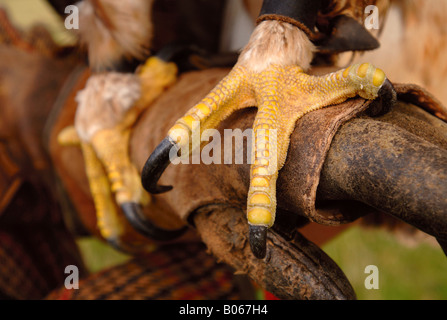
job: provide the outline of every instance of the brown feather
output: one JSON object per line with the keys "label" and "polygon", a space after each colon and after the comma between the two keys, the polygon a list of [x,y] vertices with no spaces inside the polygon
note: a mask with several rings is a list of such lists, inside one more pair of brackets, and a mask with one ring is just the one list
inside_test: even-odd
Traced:
{"label": "brown feather", "polygon": [[147,55],[152,36],[151,12],[153,0],[84,0],[79,4],[80,18],[80,22],[79,35],[81,44],[87,49],[90,66],[95,70],[102,70],[106,68],[111,68],[123,59],[130,60],[134,58],[139,59],[143,59]]}
{"label": "brown feather", "polygon": [[390,0],[330,0],[328,6],[321,13],[321,18],[331,19],[339,15],[347,15],[358,20],[361,24],[365,18],[365,8],[370,5],[374,5],[378,7],[379,11],[383,14],[387,11],[390,5]]}

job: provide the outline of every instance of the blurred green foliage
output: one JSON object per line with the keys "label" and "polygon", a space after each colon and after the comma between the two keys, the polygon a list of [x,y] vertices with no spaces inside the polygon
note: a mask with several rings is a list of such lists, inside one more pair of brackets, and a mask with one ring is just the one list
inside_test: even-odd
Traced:
{"label": "blurred green foliage", "polygon": [[116,250],[110,246],[106,243],[98,239],[91,237],[84,237],[77,240],[77,243],[80,249],[83,259],[88,270],[92,273],[120,264],[124,263],[130,259],[130,256],[127,255]]}
{"label": "blurred green foliage", "polygon": [[[324,247],[325,252],[338,264],[345,273],[357,294],[358,299],[365,300],[447,300],[447,259],[438,245],[434,243],[422,242],[411,246],[405,245],[390,233],[384,230],[374,230],[355,227],[349,229]],[[379,273],[379,290],[372,289],[367,290],[364,283],[367,276],[364,269],[369,265],[374,265],[378,267]]]}

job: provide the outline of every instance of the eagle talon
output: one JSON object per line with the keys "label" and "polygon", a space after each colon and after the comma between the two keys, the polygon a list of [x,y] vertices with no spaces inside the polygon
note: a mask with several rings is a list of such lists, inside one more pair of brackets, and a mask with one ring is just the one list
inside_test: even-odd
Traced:
{"label": "eagle talon", "polygon": [[397,103],[397,94],[395,89],[391,82],[387,79],[386,79],[378,93],[378,94],[382,101],[384,106],[384,111],[386,112],[393,106]]}
{"label": "eagle talon", "polygon": [[80,145],[82,149],[88,181],[96,211],[98,229],[102,237],[121,250],[129,251],[130,243],[123,239],[129,239],[133,231],[127,228],[127,222],[118,208],[120,206],[131,223],[138,226],[140,233],[156,240],[170,240],[182,234],[177,230],[166,230],[156,227],[144,217],[142,207],[150,203],[150,195],[145,192],[141,183],[141,176],[129,156],[129,143],[132,127],[145,108],[176,80],[177,68],[173,63],[167,63],[156,57],[152,57],[135,73],[104,72],[92,74],[81,91],[76,96],[77,107],[74,126],[62,131],[59,137],[60,143],[64,145]]}
{"label": "eagle talon", "polygon": [[254,225],[249,225],[249,241],[251,250],[255,257],[259,259],[264,259],[266,255],[267,241],[267,237],[268,227],[264,226]]}
{"label": "eagle talon", "polygon": [[[316,76],[305,73],[312,60],[312,44],[304,32],[292,25],[277,21],[262,21],[255,30],[249,43],[242,52],[237,64],[225,78],[203,99],[193,107],[171,127],[167,136],[150,157],[145,166],[142,179],[145,189],[152,193],[169,190],[169,187],[157,186],[157,181],[170,162],[170,156],[178,157],[177,151],[187,149],[186,155],[183,151],[181,157],[189,156],[193,150],[200,147],[201,139],[194,139],[193,133],[213,129],[233,112],[240,109],[256,106],[258,110],[253,126],[254,136],[250,174],[250,183],[247,200],[247,219],[250,226],[250,246],[255,256],[262,259],[266,254],[267,229],[274,225],[277,205],[276,194],[276,184],[279,172],[286,160],[291,135],[298,121],[308,113],[324,108],[336,105],[356,96],[369,100],[381,99],[382,105],[379,112],[391,106],[396,99],[395,91],[383,71],[368,63],[358,64],[326,75]],[[271,51],[270,55],[266,56],[266,51]],[[290,42],[297,46],[290,46]]]}
{"label": "eagle talon", "polygon": [[158,194],[167,192],[171,190],[173,186],[163,186],[157,184],[161,176],[166,169],[170,164],[172,148],[175,147],[175,154],[177,154],[178,149],[176,144],[167,136],[156,148],[146,162],[141,175],[142,179],[142,184],[145,190],[153,194]]}
{"label": "eagle talon", "polygon": [[[152,193],[169,190],[170,187],[158,186],[157,182],[163,172],[182,147],[190,145],[192,132],[200,125],[201,131],[205,128],[213,128],[234,110],[254,105],[258,107],[258,112],[253,125],[254,133],[254,147],[253,156],[254,162],[251,166],[251,178],[247,206],[247,218],[250,225],[250,244],[255,256],[261,259],[265,257],[267,229],[274,225],[276,210],[276,180],[286,158],[291,134],[297,121],[307,113],[339,103],[358,95],[370,101],[380,97],[387,108],[395,101],[395,92],[383,71],[365,62],[324,76],[307,75],[299,66],[289,66],[271,65],[261,72],[255,72],[242,65],[237,65],[215,88],[212,92],[186,114],[169,130],[168,135],[150,156],[143,170],[142,178],[145,189]],[[198,147],[193,141],[189,152]]]}
{"label": "eagle talon", "polygon": [[372,102],[367,111],[367,115],[374,117],[380,116],[389,112],[392,107],[397,103],[397,94],[391,82],[387,79],[386,79],[379,91],[378,96],[376,100]]}
{"label": "eagle talon", "polygon": [[159,227],[155,225],[149,220],[145,216],[142,209],[141,205],[135,203],[130,202],[121,204],[121,208],[124,214],[131,225],[136,230],[141,234],[154,240],[161,241],[170,241],[175,239],[181,236],[186,232],[187,228],[185,227],[179,229],[171,230],[164,229]]}

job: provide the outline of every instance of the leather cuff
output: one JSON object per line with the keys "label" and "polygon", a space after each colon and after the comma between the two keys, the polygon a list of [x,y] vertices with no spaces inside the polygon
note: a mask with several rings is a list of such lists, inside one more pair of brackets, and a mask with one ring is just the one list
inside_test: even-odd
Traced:
{"label": "leather cuff", "polygon": [[315,34],[315,27],[317,19],[318,11],[326,4],[327,0],[280,0],[282,1],[274,0],[264,0],[260,14],[256,22],[259,23],[266,20],[276,20],[286,22],[296,26],[306,33],[309,37],[313,37]]}

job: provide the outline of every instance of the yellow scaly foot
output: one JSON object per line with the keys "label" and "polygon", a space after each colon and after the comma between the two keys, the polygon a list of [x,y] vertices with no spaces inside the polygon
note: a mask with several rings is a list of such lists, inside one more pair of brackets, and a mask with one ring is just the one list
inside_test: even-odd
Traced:
{"label": "yellow scaly foot", "polygon": [[142,111],[169,86],[176,80],[177,69],[173,63],[167,63],[155,57],[151,57],[137,74],[103,73],[95,74],[88,80],[86,88],[77,95],[78,107],[75,120],[75,126],[67,128],[60,133],[59,142],[63,145],[70,145],[77,144],[81,146],[85,162],[86,171],[97,214],[98,227],[101,235],[116,247],[128,252],[137,245],[133,243],[127,243],[123,240],[126,235],[126,220],[119,208],[123,211],[124,215],[130,215],[133,219],[130,224],[135,224],[138,231],[157,240],[167,240],[178,235],[180,230],[164,230],[150,224],[142,224],[138,219],[143,219],[143,213],[141,208],[150,202],[150,195],[143,189],[139,172],[132,163],[129,156],[129,139],[132,126]]}
{"label": "yellow scaly foot", "polygon": [[[167,136],[149,158],[143,170],[143,182],[147,191],[154,193],[167,191],[170,187],[156,185],[158,180],[174,154],[180,149],[190,151],[201,146],[193,140],[190,149],[191,134],[200,126],[201,131],[214,128],[234,111],[242,108],[255,106],[259,108],[253,125],[254,133],[253,151],[247,206],[247,217],[250,228],[250,246],[256,257],[263,258],[266,254],[266,241],[267,229],[274,225],[276,209],[276,183],[279,171],[285,162],[290,142],[290,136],[298,120],[309,112],[340,103],[357,95],[367,99],[375,99],[383,94],[394,96],[394,91],[384,72],[367,63],[355,65],[324,76],[312,76],[306,73],[302,67],[310,64],[312,55],[304,50],[312,45],[302,31],[286,23],[274,22],[264,22],[263,29],[260,25],[233,69],[205,98],[186,113],[169,131]],[[181,152],[182,156],[188,157],[190,153]]]}

